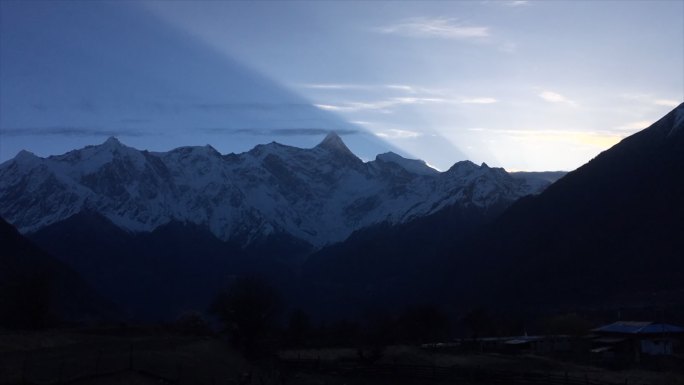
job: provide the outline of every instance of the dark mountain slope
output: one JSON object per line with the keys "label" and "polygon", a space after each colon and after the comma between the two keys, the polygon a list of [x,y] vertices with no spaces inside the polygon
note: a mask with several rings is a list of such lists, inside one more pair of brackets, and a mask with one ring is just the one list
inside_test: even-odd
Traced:
{"label": "dark mountain slope", "polygon": [[515,204],[473,244],[468,252],[471,268],[482,273],[476,279],[466,280],[450,286],[466,297],[464,287],[477,287],[479,292],[486,292],[490,303],[532,307],[559,306],[563,304],[587,304],[616,303],[648,304],[657,300],[658,293],[672,293],[684,288],[684,170],[684,103],[647,129],[625,139],[580,168],[559,180],[539,196],[523,198]]}
{"label": "dark mountain slope", "polygon": [[131,233],[124,231],[99,214],[91,212],[82,212],[30,235],[31,239],[81,274],[94,287],[117,303],[132,318],[150,320],[172,319],[189,310],[204,311],[217,292],[229,284],[233,276],[240,274],[258,274],[275,283],[293,280],[289,268],[292,264],[286,257],[297,258],[308,251],[308,246],[284,236],[274,236],[266,242],[252,245],[249,249],[243,249],[239,244],[221,241],[205,228],[191,223],[171,222],[148,233]]}
{"label": "dark mountain slope", "polygon": [[53,326],[62,321],[72,322],[116,318],[116,312],[111,304],[96,294],[75,272],[40,249],[22,235],[11,225],[0,218],[0,327],[19,328],[36,328]]}
{"label": "dark mountain slope", "polygon": [[485,224],[497,217],[512,202],[501,202],[487,210],[475,207],[450,206],[431,215],[398,225],[384,224],[357,231],[346,241],[323,248],[310,256],[303,267],[302,282],[304,292],[298,297],[305,302],[301,305],[320,316],[333,319],[361,316],[364,311],[383,309],[391,312],[414,304],[439,303],[445,298],[440,295],[444,281],[450,278],[444,269],[445,261],[456,259],[461,252],[464,243]]}

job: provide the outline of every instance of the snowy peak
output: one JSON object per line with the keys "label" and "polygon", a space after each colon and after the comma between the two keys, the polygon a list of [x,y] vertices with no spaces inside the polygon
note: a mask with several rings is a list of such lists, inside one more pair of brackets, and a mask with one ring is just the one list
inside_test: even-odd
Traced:
{"label": "snowy peak", "polygon": [[478,169],[480,168],[474,163],[468,160],[464,160],[466,161],[461,161],[456,163],[449,168],[446,172],[446,173],[453,174],[468,173]]}
{"label": "snowy peak", "polygon": [[118,148],[123,146],[121,142],[114,136],[110,136],[107,140],[100,145],[100,146],[104,148]]}
{"label": "snowy peak", "polygon": [[15,157],[14,160],[18,162],[23,163],[39,161],[41,159],[33,153],[29,151],[25,150],[21,150]]}
{"label": "snowy peak", "polygon": [[509,204],[532,191],[500,169],[480,167],[470,162],[460,162],[443,174],[434,170],[421,160],[407,159],[393,153],[380,154],[375,161],[364,163],[351,152],[337,134],[331,132],[319,145],[309,150],[275,143],[260,145],[245,153],[222,155],[210,146],[182,147],[166,152],[150,152],[128,147],[113,137],[100,144],[43,159],[24,151],[13,160],[0,165],[0,214],[19,227],[22,232],[33,232],[82,212],[97,213],[126,231],[147,232],[174,221],[190,223],[206,228],[219,238],[247,245],[281,235],[301,240],[316,247],[344,240],[353,232],[380,223],[397,224],[428,215],[454,205],[468,206],[480,210]]}
{"label": "snowy peak", "polygon": [[360,160],[346,145],[338,134],[331,130],[326,136],[321,143],[320,143],[315,147],[318,148],[323,149],[333,154]]}
{"label": "snowy peak", "polygon": [[376,161],[387,163],[392,163],[397,165],[409,172],[420,175],[434,175],[439,174],[439,171],[427,165],[423,160],[415,159],[411,159],[405,158],[393,152],[387,152],[376,156]]}

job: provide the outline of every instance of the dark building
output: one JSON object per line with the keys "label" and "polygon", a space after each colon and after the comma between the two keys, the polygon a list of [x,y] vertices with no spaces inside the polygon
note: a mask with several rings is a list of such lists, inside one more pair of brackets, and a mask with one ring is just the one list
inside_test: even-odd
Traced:
{"label": "dark building", "polygon": [[669,356],[678,348],[684,333],[684,328],[666,323],[623,321],[619,321],[592,330],[593,334],[589,337],[592,347],[591,352],[605,360],[612,360],[618,362],[629,362],[638,363],[646,356]]}

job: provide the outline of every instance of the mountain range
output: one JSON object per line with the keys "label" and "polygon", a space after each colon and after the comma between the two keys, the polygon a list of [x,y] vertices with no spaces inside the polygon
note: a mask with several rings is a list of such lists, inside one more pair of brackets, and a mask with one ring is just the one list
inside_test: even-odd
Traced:
{"label": "mountain range", "polygon": [[550,184],[547,175],[511,175],[504,170],[462,161],[442,173],[419,160],[407,159],[389,151],[366,163],[354,155],[336,133],[330,133],[314,148],[304,149],[273,143],[257,146],[246,153],[222,155],[211,147],[185,147],[165,152],[147,152],[126,146],[114,137],[97,146],[90,146],[61,155],[41,158],[25,151],[0,166],[0,214],[38,244],[85,277],[91,285],[131,315],[164,319],[189,308],[204,308],[212,295],[235,275],[252,273],[266,276],[290,288],[302,263],[316,250],[346,240],[350,235],[379,227],[394,227],[449,210],[467,212],[455,222],[464,233],[493,218],[521,196],[538,193]]}
{"label": "mountain range", "polygon": [[680,177],[684,166],[684,103],[648,128],[627,138],[571,173],[510,174],[501,169],[462,161],[442,173],[421,162],[387,152],[366,163],[354,155],[333,132],[314,148],[302,149],[270,143],[241,154],[220,154],[210,147],[185,147],[162,153],[135,150],[112,138],[101,144],[42,159],[25,151],[0,166],[0,214],[38,245],[58,259],[133,318],[168,319],[187,309],[205,309],[212,296],[236,276],[254,274],[267,278],[294,304],[331,318],[349,317],[351,309],[396,308],[416,303],[435,302],[460,312],[474,306],[514,309],[521,312],[633,306],[681,307],[684,302],[684,183]]}
{"label": "mountain range", "polygon": [[309,291],[315,293],[311,307],[324,309],[336,315],[350,310],[326,305],[333,297],[337,304],[363,303],[367,309],[392,303],[395,307],[413,303],[436,302],[460,312],[483,307],[520,315],[546,313],[612,311],[612,316],[622,309],[645,309],[647,317],[653,317],[654,312],[684,315],[684,183],[681,177],[684,166],[684,103],[649,127],[627,138],[552,184],[540,194],[521,198],[493,219],[469,231],[458,226],[457,218],[465,214],[461,209],[442,212],[410,223],[360,232],[345,242],[319,250],[308,259],[304,267],[304,275]]}
{"label": "mountain range", "polygon": [[180,148],[164,153],[141,151],[126,146],[113,137],[101,144],[42,159],[25,151],[0,166],[0,214],[24,233],[32,233],[82,212],[99,213],[120,228],[130,232],[149,232],[170,222],[187,222],[205,227],[222,241],[236,241],[244,246],[278,235],[286,235],[317,247],[344,240],[354,231],[379,223],[403,223],[455,204],[477,207],[485,211],[505,206],[523,196],[539,192],[550,183],[540,179],[514,178],[503,170],[464,161],[441,173],[427,166],[423,161],[407,159],[391,152],[379,155],[374,161],[364,162],[353,154],[335,133],[331,133],[314,149],[302,149],[274,143],[259,145],[247,153],[222,155],[209,146]]}

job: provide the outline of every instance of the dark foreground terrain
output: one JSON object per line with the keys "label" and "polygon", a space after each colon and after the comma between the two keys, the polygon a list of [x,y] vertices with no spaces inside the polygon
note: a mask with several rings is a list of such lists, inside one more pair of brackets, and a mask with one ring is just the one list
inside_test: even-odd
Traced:
{"label": "dark foreground terrain", "polygon": [[612,384],[669,385],[684,384],[684,375],[670,370],[655,371],[642,369],[612,370],[527,354],[510,355],[496,354],[456,353],[404,345],[386,346],[374,360],[368,360],[370,349],[348,348],[284,349],[266,358],[247,360],[224,339],[216,336],[191,336],[156,330],[117,329],[113,330],[77,330],[30,332],[16,332],[0,334],[0,384],[142,384],[294,384],[298,385],[347,384],[515,384],[584,384],[607,385]]}

